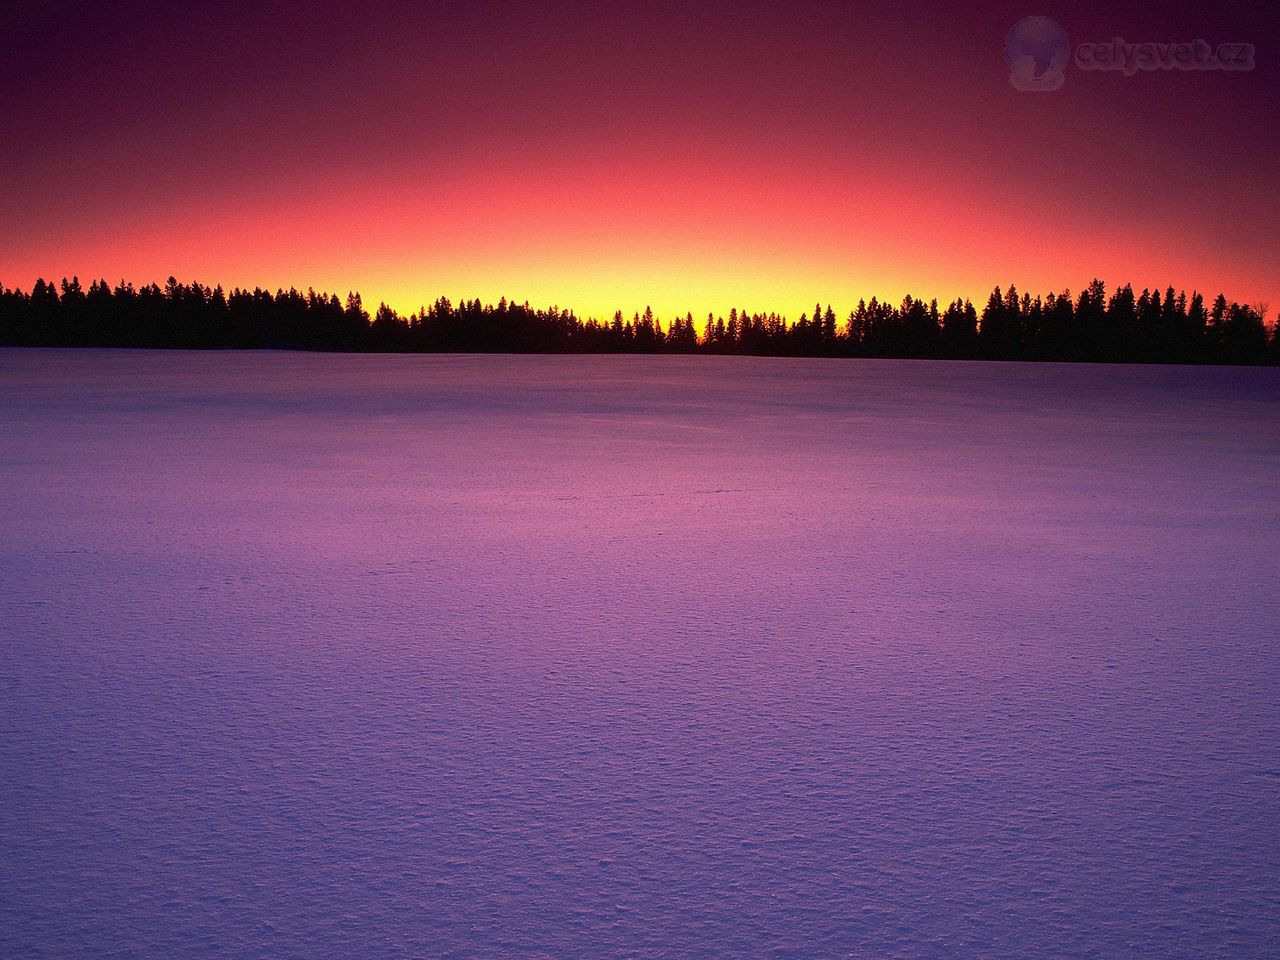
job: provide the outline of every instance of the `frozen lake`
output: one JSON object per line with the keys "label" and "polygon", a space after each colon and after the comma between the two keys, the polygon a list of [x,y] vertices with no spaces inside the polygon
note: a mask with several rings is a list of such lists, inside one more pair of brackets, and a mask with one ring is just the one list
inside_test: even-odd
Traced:
{"label": "frozen lake", "polygon": [[675,358],[435,357],[0,351],[0,954],[7,958],[762,957],[1274,957],[1280,936],[1280,370]]}

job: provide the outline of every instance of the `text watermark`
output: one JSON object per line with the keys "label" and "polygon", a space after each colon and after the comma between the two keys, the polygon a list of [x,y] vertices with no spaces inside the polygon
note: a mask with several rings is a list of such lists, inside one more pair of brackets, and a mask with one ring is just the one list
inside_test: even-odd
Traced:
{"label": "text watermark", "polygon": [[1246,71],[1254,69],[1255,46],[1249,43],[1220,43],[1215,46],[1202,39],[1177,43],[1144,42],[1140,43],[1128,43],[1122,38],[1117,37],[1105,43],[1081,43],[1075,50],[1074,62],[1079,69],[1096,71],[1109,70],[1122,72],[1129,77],[1140,71],[1175,70],[1191,71],[1202,70],[1235,70]]}
{"label": "text watermark", "polygon": [[1107,41],[1080,43],[1072,52],[1065,29],[1051,18],[1035,16],[1022,19],[1009,31],[1004,44],[1004,56],[1010,72],[1010,84],[1022,91],[1048,91],[1060,89],[1065,82],[1067,65],[1072,61],[1079,70],[1120,72],[1127,76],[1153,71],[1252,71],[1255,66],[1255,46],[1250,43],[1236,42],[1212,44],[1202,39],[1180,42],[1129,42],[1118,36]]}

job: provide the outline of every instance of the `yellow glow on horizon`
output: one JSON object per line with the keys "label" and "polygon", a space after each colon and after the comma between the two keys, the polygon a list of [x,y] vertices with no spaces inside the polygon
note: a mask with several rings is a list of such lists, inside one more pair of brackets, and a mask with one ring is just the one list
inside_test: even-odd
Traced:
{"label": "yellow glow on horizon", "polygon": [[1012,211],[998,199],[881,171],[677,163],[668,168],[648,163],[566,161],[559,165],[457,169],[415,181],[404,170],[378,181],[360,177],[297,187],[293,196],[208,198],[187,207],[111,211],[100,224],[86,219],[73,237],[35,237],[0,267],[0,276],[9,286],[67,275],[144,283],[168,278],[243,287],[310,287],[339,295],[358,290],[371,312],[382,301],[406,315],[438,299],[529,302],[534,307],[556,306],[607,322],[620,309],[626,319],[650,306],[664,323],[690,313],[700,327],[709,313],[726,317],[731,309],[783,315],[793,322],[819,302],[844,320],[860,298],[898,302],[907,294],[929,300],[968,297],[980,307],[993,286],[1015,282],[1023,292],[1078,291],[1096,275],[1110,283],[1173,284],[1255,300],[1268,300],[1265,266],[1225,262],[1193,238],[1164,244],[1135,242],[1132,225],[1062,224],[1062,236],[1047,238],[1034,211]]}

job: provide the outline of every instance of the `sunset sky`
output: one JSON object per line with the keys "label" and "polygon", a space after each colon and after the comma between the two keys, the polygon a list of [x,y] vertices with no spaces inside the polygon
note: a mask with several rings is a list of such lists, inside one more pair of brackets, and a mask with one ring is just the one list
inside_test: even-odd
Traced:
{"label": "sunset sky", "polygon": [[[862,296],[982,297],[997,283],[1035,292],[1078,290],[1091,279],[1195,288],[1280,308],[1280,55],[1275,7],[1264,2],[1102,4],[705,0],[696,3],[444,2],[75,3],[17,1],[3,14],[0,283],[28,288],[37,276],[161,282],[169,276],[228,286],[315,287],[411,310],[438,297],[527,300],[603,317],[652,305],[661,316],[745,308],[797,315],[819,298],[845,312]],[[1253,72],[1086,72],[1069,65],[1062,90],[1032,94],[1012,88],[1001,48],[1011,26],[1031,14],[1053,17],[1076,44],[1103,40],[1249,42],[1258,48]]]}

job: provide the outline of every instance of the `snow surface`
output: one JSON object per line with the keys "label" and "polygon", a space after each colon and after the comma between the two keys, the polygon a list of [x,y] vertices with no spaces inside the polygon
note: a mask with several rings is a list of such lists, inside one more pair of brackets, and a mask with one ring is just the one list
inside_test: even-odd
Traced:
{"label": "snow surface", "polygon": [[429,357],[0,350],[0,954],[6,958],[763,957],[1274,957],[1280,943],[1280,584],[1280,370],[680,358]]}

